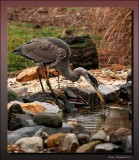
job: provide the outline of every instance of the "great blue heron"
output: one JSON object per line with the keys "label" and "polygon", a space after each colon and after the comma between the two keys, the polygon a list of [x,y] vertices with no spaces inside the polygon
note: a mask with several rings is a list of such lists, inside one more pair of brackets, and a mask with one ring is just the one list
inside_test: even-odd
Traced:
{"label": "great blue heron", "polygon": [[[70,63],[69,59],[71,54],[71,50],[68,44],[62,40],[57,38],[52,37],[49,37],[45,38],[36,38],[22,45],[15,49],[12,53],[17,54],[26,58],[34,61],[41,64],[46,66],[47,70],[47,80],[46,82],[49,88],[54,95],[56,99],[57,103],[58,101],[55,94],[54,93],[49,81],[49,74],[48,69],[51,68],[56,68],[62,75],[66,77],[66,79],[70,80],[73,82],[77,81],[81,75],[96,89],[96,92],[102,101],[102,97],[100,94],[97,89],[98,85],[98,83],[97,79],[93,76],[85,69],[81,67],[79,67],[75,69],[72,71],[70,67]],[[43,91],[44,91],[44,89],[41,81],[41,77],[39,71],[41,66],[39,67],[38,67],[37,71],[40,83]]]}

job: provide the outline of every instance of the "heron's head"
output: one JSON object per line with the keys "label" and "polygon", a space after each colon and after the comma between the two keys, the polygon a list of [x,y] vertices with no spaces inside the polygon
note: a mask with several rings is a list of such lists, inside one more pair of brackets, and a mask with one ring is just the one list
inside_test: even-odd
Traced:
{"label": "heron's head", "polygon": [[98,88],[98,82],[96,78],[88,72],[86,72],[87,76],[86,79],[88,82],[89,83],[96,88],[97,86]]}

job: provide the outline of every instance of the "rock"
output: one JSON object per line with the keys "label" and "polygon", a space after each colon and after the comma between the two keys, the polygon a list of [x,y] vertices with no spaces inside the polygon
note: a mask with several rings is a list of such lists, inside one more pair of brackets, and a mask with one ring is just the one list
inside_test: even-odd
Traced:
{"label": "rock", "polygon": [[14,143],[18,146],[22,147],[22,150],[26,153],[40,153],[38,152],[42,151],[43,147],[43,140],[39,137],[25,137],[27,138],[23,138],[15,142],[17,143]]}
{"label": "rock", "polygon": [[20,114],[14,114],[13,116],[9,121],[8,125],[8,129],[12,131],[18,129],[22,127],[25,127],[26,125],[26,121],[28,120],[32,120],[32,117],[30,115]]}
{"label": "rock", "polygon": [[36,132],[33,136],[36,137],[36,136],[42,138],[44,140],[46,140],[47,139],[49,135],[45,132],[43,131],[44,129],[45,128],[41,128],[37,131]]}
{"label": "rock", "polygon": [[39,125],[44,125],[44,126],[57,128],[62,127],[62,120],[58,114],[56,113],[48,113],[42,112],[44,113],[38,113],[35,115],[34,115],[33,119],[34,123],[38,124]]}
{"label": "rock", "polygon": [[34,102],[32,103],[25,103],[21,105],[22,109],[28,111],[32,113],[36,113],[43,112],[47,111],[44,106],[40,103],[38,104]]}
{"label": "rock", "polygon": [[79,133],[78,135],[77,133],[77,138],[79,142],[80,145],[86,144],[86,143],[90,142],[91,138],[92,137],[88,134],[83,133]]}
{"label": "rock", "polygon": [[58,146],[60,154],[61,153],[75,153],[77,149],[79,146],[79,145],[76,135],[72,133],[68,133],[63,139],[63,140]]}
{"label": "rock", "polygon": [[33,118],[32,120],[26,120],[26,127],[30,127],[39,126],[37,124],[33,122]]}
{"label": "rock", "polygon": [[98,89],[104,97],[106,103],[109,102],[114,102],[118,100],[119,99],[120,91],[120,87],[115,85],[101,84],[100,84],[98,88]]}
{"label": "rock", "polygon": [[97,106],[99,101],[99,99],[95,91],[93,90],[81,88],[73,87],[67,87],[67,90],[71,91],[76,95],[77,95],[78,102],[80,101],[78,100],[85,101],[84,103],[87,105],[89,104],[91,106]]}
{"label": "rock", "polygon": [[60,133],[55,133],[57,134],[50,135],[46,141],[44,142],[44,146],[46,144],[48,148],[50,148],[57,147],[62,141],[65,135],[66,134]]}
{"label": "rock", "polygon": [[132,71],[128,73],[130,74],[127,75],[127,82],[130,81],[132,81]]}
{"label": "rock", "polygon": [[123,100],[130,101],[131,103],[132,99],[132,83],[133,82],[129,81],[128,82],[122,85],[121,85],[120,89],[120,93],[119,98],[122,98]]}
{"label": "rock", "polygon": [[42,102],[36,101],[32,102],[37,105],[39,105],[43,106],[44,109],[48,112],[53,113],[57,113],[61,111],[59,107],[57,105],[53,105],[49,103]]}
{"label": "rock", "polygon": [[130,135],[131,135],[131,130],[126,128],[121,128],[117,129],[117,130],[112,132],[110,135],[110,137],[109,141],[113,143],[118,144],[120,143],[120,145],[123,139],[124,138]]}
{"label": "rock", "polygon": [[22,102],[23,102],[22,98],[17,94],[15,93],[17,92],[15,92],[9,88],[8,89],[8,102],[15,101],[16,100]]}
{"label": "rock", "polygon": [[9,133],[8,134],[8,142],[6,143],[11,144],[13,144],[18,140],[25,137],[32,137],[39,129],[43,128],[43,131],[47,133],[49,135],[51,135],[57,133],[67,133],[71,132],[71,125],[67,125],[63,124],[64,125],[60,128],[53,128],[41,126],[25,127],[18,129]]}
{"label": "rock", "polygon": [[46,153],[58,153],[58,147],[54,147],[52,148],[47,148]]}
{"label": "rock", "polygon": [[99,130],[97,133],[92,136],[91,141],[98,140],[103,141],[107,141],[107,137],[106,133],[102,130]]}
{"label": "rock", "polygon": [[96,145],[101,143],[101,142],[97,140],[97,141],[90,142],[86,144],[84,144],[77,149],[76,152],[77,153],[93,153],[95,149],[95,147]]}
{"label": "rock", "polygon": [[83,67],[87,69],[92,68],[98,68],[98,64],[99,60],[98,59],[98,55],[95,44],[94,44],[89,35],[77,36],[73,36],[69,35],[71,36],[65,36],[62,38],[61,39],[68,43],[70,47],[72,52],[70,53],[72,53],[70,57],[70,60],[73,65],[74,68],[79,67]]}
{"label": "rock", "polygon": [[130,135],[128,136],[124,138],[123,138],[121,146],[122,151],[126,153],[132,153],[132,136]]}
{"label": "rock", "polygon": [[95,146],[95,151],[93,152],[97,153],[101,153],[114,152],[118,152],[120,149],[121,148],[117,145],[110,143],[101,143],[103,144],[99,144]]}
{"label": "rock", "polygon": [[[23,82],[30,81],[36,79],[38,79],[37,70],[38,66],[36,67],[37,66],[33,67],[30,67],[26,69],[25,69],[20,73],[19,74],[16,79],[18,82]],[[39,71],[40,74],[42,78],[46,78],[46,71],[47,73],[46,67],[41,67]],[[55,69],[49,69],[49,73],[54,76],[57,76],[58,74]]]}

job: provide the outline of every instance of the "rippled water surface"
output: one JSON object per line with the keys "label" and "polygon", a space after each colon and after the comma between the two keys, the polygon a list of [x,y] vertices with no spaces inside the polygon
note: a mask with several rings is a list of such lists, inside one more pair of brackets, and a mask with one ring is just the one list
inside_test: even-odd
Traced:
{"label": "rippled water surface", "polygon": [[[84,130],[88,131],[92,133],[95,132],[100,129],[104,128],[115,129],[122,127],[127,128],[132,128],[132,122],[133,121],[129,120],[129,111],[126,109],[120,109],[117,107],[118,108],[114,108],[110,109],[110,112],[108,109],[102,110],[104,109],[95,109],[92,111],[88,108],[78,108],[77,112],[71,113],[73,114],[69,114],[65,117],[65,121],[68,122],[72,121],[76,121],[78,125],[79,124],[81,125],[86,129]],[[108,107],[112,107],[114,106],[110,106]]]}

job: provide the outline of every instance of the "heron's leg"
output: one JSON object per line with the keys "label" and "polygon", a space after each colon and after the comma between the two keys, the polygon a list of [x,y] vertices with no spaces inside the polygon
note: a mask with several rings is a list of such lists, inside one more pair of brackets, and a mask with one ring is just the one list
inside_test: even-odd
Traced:
{"label": "heron's leg", "polygon": [[49,67],[50,66],[46,65],[47,71],[46,76],[47,74],[47,80],[46,81],[47,85],[49,88],[51,92],[54,96],[56,100],[58,107],[59,105],[59,103],[55,93],[54,92],[51,86],[49,79]]}
{"label": "heron's leg", "polygon": [[39,77],[39,81],[41,85],[43,93],[45,91],[43,86],[42,83],[40,73],[39,74],[40,68],[43,66],[39,66],[36,71],[37,71],[38,77]]}
{"label": "heron's leg", "polygon": [[60,75],[58,70],[58,88],[60,88]]}

